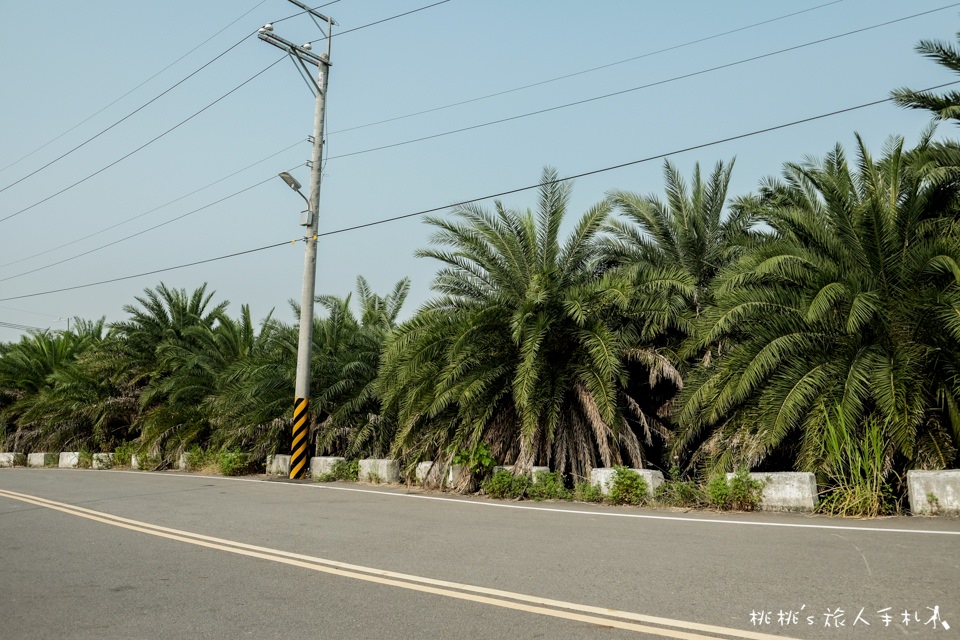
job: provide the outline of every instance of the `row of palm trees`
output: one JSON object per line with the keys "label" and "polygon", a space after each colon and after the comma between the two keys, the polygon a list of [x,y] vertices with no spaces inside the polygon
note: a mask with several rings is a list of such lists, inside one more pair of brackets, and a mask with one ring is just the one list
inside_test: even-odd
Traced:
{"label": "row of palm trees", "polygon": [[[522,470],[541,464],[581,479],[599,465],[678,467],[692,474],[739,468],[820,471],[830,466],[827,431],[842,423],[853,438],[882,443],[884,472],[957,466],[960,437],[960,142],[934,140],[931,127],[911,149],[895,138],[875,158],[859,138],[852,158],[838,145],[822,159],[789,164],[752,194],[731,199],[728,190],[733,163],[719,163],[706,175],[696,166],[689,183],[669,161],[664,165],[665,198],[616,190],[584,213],[563,238],[571,186],[545,169],[533,211],[467,204],[425,222],[435,229],[430,247],[416,254],[441,264],[432,286],[436,294],[405,322],[398,322],[409,284],[405,279],[381,297],[360,277],[355,298],[319,297],[325,312],[315,321],[311,426],[317,455],[396,456],[406,463],[487,455]],[[191,293],[160,285],[124,308],[128,319],[112,324],[79,321],[71,331],[34,333],[0,348],[0,423],[4,450],[108,449],[130,440],[153,456],[168,457],[194,445],[252,451],[259,457],[288,448],[298,329],[270,317],[256,325],[245,305],[237,319],[204,286]],[[894,98],[904,106],[929,109],[940,119],[956,119],[960,96],[897,91]],[[960,54],[943,43],[920,43],[921,51],[960,72]]]}

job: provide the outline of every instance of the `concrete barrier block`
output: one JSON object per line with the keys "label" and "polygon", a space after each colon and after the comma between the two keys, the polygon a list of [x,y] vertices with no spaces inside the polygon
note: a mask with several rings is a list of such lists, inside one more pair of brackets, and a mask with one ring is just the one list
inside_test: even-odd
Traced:
{"label": "concrete barrier block", "polygon": [[427,484],[438,485],[444,470],[442,464],[429,461],[417,463],[415,471],[415,479],[418,484],[425,485]]}
{"label": "concrete barrier block", "polygon": [[501,471],[505,471],[511,473],[513,473],[515,465],[501,465],[499,466],[494,466],[493,473],[497,473]]}
{"label": "concrete barrier block", "polygon": [[27,465],[31,467],[40,467],[53,466],[57,463],[58,455],[51,453],[30,453],[27,457]]}
{"label": "concrete barrier block", "polygon": [[[750,478],[763,483],[759,509],[767,511],[792,511],[805,512],[814,511],[818,502],[818,491],[815,477],[813,473],[798,472],[773,472],[767,473],[755,472],[749,474]],[[728,482],[736,475],[729,472],[726,476]]]}
{"label": "concrete barrier block", "polygon": [[0,467],[27,466],[27,458],[25,454],[17,452],[6,452],[4,453],[0,453]]}
{"label": "concrete barrier block", "polygon": [[422,462],[417,465],[415,472],[416,482],[426,487],[432,487],[437,488],[454,484],[459,478],[463,468],[463,465],[445,465],[440,463],[430,462]]}
{"label": "concrete barrier block", "polygon": [[332,456],[319,456],[310,458],[310,473],[312,477],[317,478],[332,473],[335,465],[346,460],[345,458]]}
{"label": "concrete barrier block", "polygon": [[111,453],[95,453],[92,457],[92,469],[110,469],[114,467],[115,454]]}
{"label": "concrete barrier block", "polygon": [[63,468],[79,468],[79,452],[60,452],[58,462],[58,467]]}
{"label": "concrete barrier block", "polygon": [[590,483],[594,485],[599,485],[602,495],[609,495],[613,482],[615,471],[613,468],[592,468],[590,476]]}
{"label": "concrete barrier block", "polygon": [[447,471],[447,475],[446,480],[448,485],[452,485],[458,481],[465,468],[464,465],[459,465],[455,464],[448,467]]}
{"label": "concrete barrier block", "polygon": [[26,457],[23,453],[15,452],[5,452],[0,454],[0,467],[26,466]]}
{"label": "concrete barrier block", "polygon": [[[590,483],[600,486],[601,494],[605,496],[609,494],[613,485],[616,469],[614,468],[595,468],[591,470]],[[663,483],[664,479],[661,471],[633,468],[629,470],[636,472],[643,478],[646,483],[649,496],[653,496],[658,486]]]}
{"label": "concrete barrier block", "polygon": [[266,469],[266,473],[269,475],[277,475],[289,477],[291,455],[271,455],[267,456]]}
{"label": "concrete barrier block", "polygon": [[183,471],[183,470],[187,470],[188,466],[187,461],[187,456],[185,453],[181,453],[178,458],[175,465],[176,469]]}
{"label": "concrete barrier block", "polygon": [[537,473],[549,473],[551,469],[547,466],[535,466],[531,468],[530,477],[533,483],[537,483]]}
{"label": "concrete barrier block", "polygon": [[363,482],[371,482],[376,481],[386,483],[394,483],[399,482],[400,478],[399,469],[399,462],[395,460],[385,459],[366,459],[359,461],[359,480]]}
{"label": "concrete barrier block", "polygon": [[960,515],[960,470],[947,470],[935,471],[913,470],[907,472],[907,488],[911,513],[918,515]]}

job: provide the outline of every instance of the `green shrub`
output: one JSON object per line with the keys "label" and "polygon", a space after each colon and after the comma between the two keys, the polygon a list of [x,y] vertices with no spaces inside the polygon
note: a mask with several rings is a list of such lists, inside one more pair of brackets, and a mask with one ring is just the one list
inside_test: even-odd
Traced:
{"label": "green shrub", "polygon": [[624,466],[616,466],[608,500],[614,504],[620,504],[643,505],[648,499],[648,485],[641,475],[635,471]]}
{"label": "green shrub", "polygon": [[215,464],[219,465],[219,457],[211,451],[206,451],[198,445],[193,445],[185,454],[187,469],[192,470],[199,470],[211,466]]}
{"label": "green shrub", "polygon": [[248,454],[238,451],[221,451],[218,456],[218,467],[221,474],[227,476],[243,475],[249,472],[252,466]]}
{"label": "green shrub", "polygon": [[756,509],[759,505],[761,500],[764,483],[751,477],[748,470],[740,469],[729,482],[730,488],[730,492],[729,496],[731,504],[731,508],[736,510],[751,511]]}
{"label": "green shrub", "polygon": [[926,500],[928,505],[929,511],[932,515],[937,515],[939,512],[940,505],[938,497],[932,492],[927,492],[926,496]]}
{"label": "green shrub", "polygon": [[562,474],[558,472],[548,472],[540,471],[535,474],[535,480],[526,491],[526,496],[531,499],[538,501],[543,500],[568,500],[571,496],[571,491],[564,486]]}
{"label": "green shrub", "polygon": [[483,483],[482,487],[485,493],[496,499],[521,499],[525,494],[531,483],[529,478],[525,475],[519,476],[505,470],[497,471],[490,479]]}
{"label": "green shrub", "polygon": [[138,469],[141,470],[153,469],[159,465],[161,461],[155,456],[150,455],[146,453],[137,453],[138,465]]}
{"label": "green shrub", "polygon": [[710,505],[718,509],[750,511],[756,509],[760,503],[763,486],[763,482],[753,479],[749,474],[749,470],[741,469],[728,481],[724,474],[718,474],[711,479],[706,488],[707,499]]}
{"label": "green shrub", "polygon": [[489,446],[485,443],[481,442],[471,451],[461,451],[453,458],[452,463],[455,465],[462,465],[467,466],[471,474],[478,476],[485,476],[496,465],[496,461],[492,456]]}
{"label": "green shrub", "polygon": [[322,482],[343,481],[357,481],[359,477],[359,460],[341,460],[334,464],[334,465],[329,473],[322,474],[318,477],[318,481]]}
{"label": "green shrub", "polygon": [[603,501],[603,496],[601,488],[599,484],[594,484],[585,481],[575,483],[573,491],[573,499],[582,502],[586,502],[599,503]]}
{"label": "green shrub", "polygon": [[120,467],[126,467],[130,466],[132,457],[136,452],[136,447],[134,443],[130,442],[124,442],[117,446],[114,451],[114,465]]}
{"label": "green shrub", "polygon": [[687,480],[670,479],[665,481],[656,488],[654,498],[656,502],[665,506],[695,508],[701,507],[708,501],[704,490],[693,481]]}
{"label": "green shrub", "polygon": [[85,450],[80,450],[78,458],[78,468],[90,469],[92,466],[92,452]]}

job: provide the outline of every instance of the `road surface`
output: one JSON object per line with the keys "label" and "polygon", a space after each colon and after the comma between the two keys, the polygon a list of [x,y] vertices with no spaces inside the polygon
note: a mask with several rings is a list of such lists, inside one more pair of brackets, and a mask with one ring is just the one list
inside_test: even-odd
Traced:
{"label": "road surface", "polygon": [[367,485],[300,483],[166,473],[16,468],[0,470],[0,638],[432,638],[659,638],[702,639],[829,638],[846,639],[960,638],[960,520],[953,518],[895,518],[865,521],[787,514],[727,514],[622,508],[561,502],[505,502]]}

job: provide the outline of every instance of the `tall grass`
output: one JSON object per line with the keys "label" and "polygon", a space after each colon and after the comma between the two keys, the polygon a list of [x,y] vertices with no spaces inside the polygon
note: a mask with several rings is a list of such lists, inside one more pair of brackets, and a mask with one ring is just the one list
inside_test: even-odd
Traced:
{"label": "tall grass", "polygon": [[849,424],[842,409],[839,405],[833,413],[833,418],[827,413],[821,440],[822,468],[827,480],[827,488],[821,494],[820,511],[836,515],[862,517],[875,517],[896,512],[897,507],[888,478],[892,473],[888,452],[890,448],[887,422],[869,418],[861,425]]}

